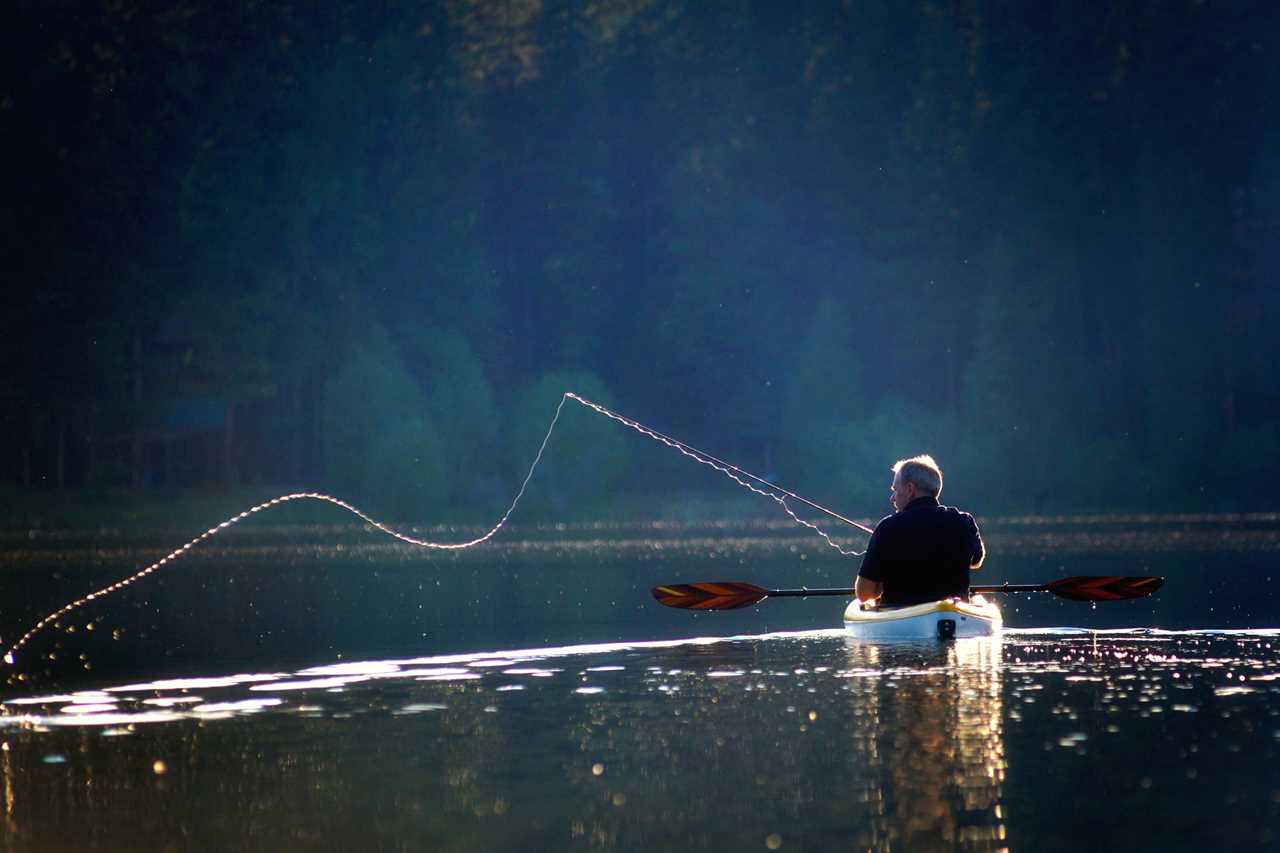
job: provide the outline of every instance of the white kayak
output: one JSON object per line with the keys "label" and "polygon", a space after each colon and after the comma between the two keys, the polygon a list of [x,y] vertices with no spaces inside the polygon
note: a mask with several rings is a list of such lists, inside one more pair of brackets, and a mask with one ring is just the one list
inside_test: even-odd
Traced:
{"label": "white kayak", "polygon": [[867,640],[925,640],[992,636],[1000,632],[1002,625],[1001,613],[995,603],[975,595],[968,601],[949,599],[901,607],[882,608],[866,607],[856,600],[849,604],[844,615],[845,628],[853,638]]}

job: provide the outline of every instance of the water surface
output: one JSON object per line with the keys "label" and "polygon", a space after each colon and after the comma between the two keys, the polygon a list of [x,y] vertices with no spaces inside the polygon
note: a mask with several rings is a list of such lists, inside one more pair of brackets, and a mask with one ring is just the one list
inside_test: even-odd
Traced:
{"label": "water surface", "polygon": [[7,849],[664,849],[1079,850],[1084,843],[1103,849],[1255,849],[1273,845],[1280,815],[1280,653],[1276,632],[1013,632],[1001,640],[964,640],[948,644],[866,644],[828,631],[552,648],[335,663],[290,671],[197,675],[10,699],[0,720]]}
{"label": "water surface", "polygon": [[[1081,573],[1164,574],[1169,584],[1152,599],[1096,607],[1029,596],[1004,603],[1009,630],[1001,639],[915,644],[867,644],[848,639],[838,628],[840,602],[780,600],[732,613],[690,614],[653,605],[647,587],[682,580],[738,579],[780,585],[843,584],[850,564],[794,537],[711,530],[700,536],[582,537],[556,530],[484,553],[442,558],[360,542],[358,532],[258,533],[225,542],[106,602],[85,608],[27,646],[0,696],[0,850],[495,850],[1074,850],[1269,849],[1280,830],[1280,657],[1267,550],[1021,551],[1012,545],[986,568],[992,580],[1030,581]],[[167,546],[147,539],[93,544],[61,540],[8,554],[0,627],[6,640],[37,616]]]}

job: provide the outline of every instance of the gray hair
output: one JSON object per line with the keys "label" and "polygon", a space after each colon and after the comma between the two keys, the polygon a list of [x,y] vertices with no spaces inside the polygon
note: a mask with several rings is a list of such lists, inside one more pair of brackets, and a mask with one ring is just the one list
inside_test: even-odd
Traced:
{"label": "gray hair", "polygon": [[895,476],[900,476],[902,483],[912,483],[923,492],[938,498],[941,492],[943,483],[942,471],[931,455],[924,454],[907,459],[896,461],[892,467]]}

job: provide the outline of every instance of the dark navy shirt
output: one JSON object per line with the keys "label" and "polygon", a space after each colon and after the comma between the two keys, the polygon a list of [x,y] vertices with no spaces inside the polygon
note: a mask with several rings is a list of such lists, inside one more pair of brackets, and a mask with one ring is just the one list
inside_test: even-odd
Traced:
{"label": "dark navy shirt", "polygon": [[885,606],[902,606],[953,597],[968,598],[970,566],[984,556],[984,547],[976,522],[970,514],[942,505],[933,496],[922,496],[913,500],[900,511],[881,520],[871,536],[859,573],[861,577],[884,584],[880,605]]}

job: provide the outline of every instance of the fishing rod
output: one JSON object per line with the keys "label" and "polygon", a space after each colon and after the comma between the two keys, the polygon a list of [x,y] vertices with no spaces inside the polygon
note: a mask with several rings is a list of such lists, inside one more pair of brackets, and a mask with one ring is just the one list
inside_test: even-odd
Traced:
{"label": "fishing rod", "polygon": [[873,532],[872,528],[844,516],[791,491],[772,483],[737,466],[727,462],[631,419],[621,415],[599,404],[585,399],[572,392],[566,392],[565,396],[636,429],[645,431],[661,441],[666,442],[692,455],[697,456],[756,482],[775,492],[804,504],[835,519],[869,534]]}

